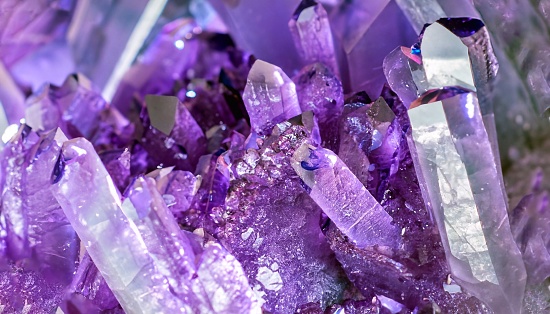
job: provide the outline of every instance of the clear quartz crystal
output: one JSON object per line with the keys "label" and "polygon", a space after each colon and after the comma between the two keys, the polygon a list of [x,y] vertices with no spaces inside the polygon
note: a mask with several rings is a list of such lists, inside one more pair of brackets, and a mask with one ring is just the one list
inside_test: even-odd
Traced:
{"label": "clear quartz crystal", "polygon": [[389,215],[337,155],[326,149],[313,147],[308,144],[304,144],[294,152],[292,160],[292,167],[309,188],[309,195],[342,232],[354,243],[360,247],[365,247],[377,245],[396,248],[400,241],[399,229],[392,224],[392,219]]}
{"label": "clear quartz crystal", "polygon": [[513,238],[508,220],[506,198],[501,185],[502,180],[494,162],[491,144],[484,125],[475,93],[457,90],[451,92],[447,89],[434,94],[418,103],[412,105],[408,112],[411,123],[411,131],[408,135],[409,144],[426,205],[430,208],[439,228],[453,277],[467,290],[486,303],[497,313],[519,313],[525,286],[526,274],[521,255]]}

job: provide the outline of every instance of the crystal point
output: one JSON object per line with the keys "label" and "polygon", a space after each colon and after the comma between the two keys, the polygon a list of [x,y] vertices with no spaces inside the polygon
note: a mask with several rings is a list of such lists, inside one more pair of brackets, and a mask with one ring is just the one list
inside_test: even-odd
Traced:
{"label": "crystal point", "polygon": [[[51,189],[94,262],[103,275],[107,283],[126,312],[180,312],[184,304],[169,291],[167,284],[155,266],[137,226],[122,212],[120,197],[114,184],[90,143],[81,137],[64,143],[60,157],[64,162],[63,172],[57,183],[53,184]],[[81,198],[86,194],[86,199]]]}
{"label": "crystal point", "polygon": [[451,94],[444,97],[433,97],[417,107],[411,107],[408,112],[411,121],[412,131],[409,135],[409,143],[425,202],[431,210],[439,228],[452,274],[470,292],[490,305],[496,313],[516,313],[520,311],[526,278],[525,267],[513,238],[508,221],[506,199],[501,184],[500,174],[495,165],[490,142],[484,125],[475,93],[465,91],[458,94]]}
{"label": "crystal point", "polygon": [[326,149],[312,147],[308,144],[303,144],[297,149],[292,158],[292,167],[309,188],[309,195],[319,205],[323,211],[346,236],[359,247],[364,247],[377,245],[392,248],[396,248],[401,241],[398,229],[392,223],[392,218],[386,213],[382,207],[337,155]]}
{"label": "crystal point", "polygon": [[327,13],[322,5],[313,0],[302,0],[294,14],[293,18],[289,22],[289,27],[293,37],[295,45],[302,60],[307,64],[321,62],[331,69],[337,76],[339,72],[336,57],[332,34]]}
{"label": "crystal point", "polygon": [[295,84],[290,79],[279,67],[261,60],[257,60],[252,67],[249,73],[246,86],[244,91],[243,98],[250,120],[252,130],[259,134],[268,134],[275,125],[300,114],[301,110],[297,96]]}

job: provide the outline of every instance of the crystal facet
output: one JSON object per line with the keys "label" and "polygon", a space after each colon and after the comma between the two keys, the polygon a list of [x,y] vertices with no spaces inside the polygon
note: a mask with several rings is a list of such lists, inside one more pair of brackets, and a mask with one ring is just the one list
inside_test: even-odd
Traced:
{"label": "crystal facet", "polygon": [[332,34],[327,13],[321,4],[316,3],[314,0],[303,0],[295,12],[293,18],[289,21],[289,25],[294,41],[294,43],[302,60],[307,64],[319,62],[327,66],[331,71],[337,75],[339,74]]}
{"label": "crystal facet", "polygon": [[243,96],[244,102],[249,115],[252,130],[261,135],[270,133],[275,124],[280,123],[300,114],[301,111],[296,92],[296,86],[284,72],[280,68],[276,66],[258,59],[252,67],[249,73]]}

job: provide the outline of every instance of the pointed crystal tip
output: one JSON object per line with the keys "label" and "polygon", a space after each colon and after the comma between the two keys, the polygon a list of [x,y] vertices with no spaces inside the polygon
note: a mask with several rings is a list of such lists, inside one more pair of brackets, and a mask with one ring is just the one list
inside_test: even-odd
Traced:
{"label": "pointed crystal tip", "polygon": [[147,95],[145,98],[148,113],[150,118],[151,124],[155,128],[167,135],[169,135],[174,127],[175,123],[176,110],[179,103],[179,100],[175,97],[171,96],[167,96]]}

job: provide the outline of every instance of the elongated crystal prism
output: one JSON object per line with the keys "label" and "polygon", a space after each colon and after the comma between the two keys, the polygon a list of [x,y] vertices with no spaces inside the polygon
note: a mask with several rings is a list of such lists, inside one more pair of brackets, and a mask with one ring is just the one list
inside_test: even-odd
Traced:
{"label": "elongated crystal prism", "polygon": [[426,205],[430,208],[438,226],[447,255],[447,260],[454,278],[465,288],[486,303],[497,313],[520,313],[525,284],[526,274],[521,255],[514,241],[508,221],[506,199],[501,186],[502,180],[494,162],[494,157],[488,135],[485,129],[475,93],[459,89],[448,88],[433,92],[429,97],[420,98],[408,111],[412,131],[408,135],[409,144],[425,201]]}
{"label": "elongated crystal prism", "polygon": [[320,62],[329,67],[331,71],[337,75],[339,73],[331,29],[327,13],[322,5],[313,0],[303,0],[298,7],[289,23],[289,27],[293,37],[294,43],[301,58],[307,64]]}
{"label": "elongated crystal prism", "polygon": [[186,305],[170,291],[165,275],[156,268],[152,258],[136,224],[123,213],[121,206],[120,197],[114,184],[89,141],[78,138],[64,143],[53,178],[52,192],[61,205],[68,219],[80,238],[94,262],[103,275],[107,283],[126,312],[133,313],[164,313],[185,312]]}
{"label": "elongated crystal prism", "polygon": [[326,149],[313,147],[305,143],[297,149],[292,158],[292,167],[309,188],[308,192],[311,198],[320,206],[323,211],[350,240],[360,247],[364,247],[377,245],[396,248],[400,241],[399,231],[392,223],[392,218],[386,213],[382,207],[337,155]]}
{"label": "elongated crystal prism", "polygon": [[249,115],[252,130],[259,134],[263,135],[269,133],[277,123],[280,123],[300,114],[301,111],[296,92],[296,88],[294,83],[290,79],[279,67],[261,60],[257,60],[252,67],[249,73],[247,83],[243,95],[244,102]]}

